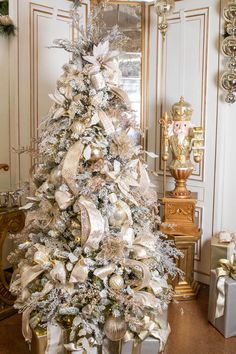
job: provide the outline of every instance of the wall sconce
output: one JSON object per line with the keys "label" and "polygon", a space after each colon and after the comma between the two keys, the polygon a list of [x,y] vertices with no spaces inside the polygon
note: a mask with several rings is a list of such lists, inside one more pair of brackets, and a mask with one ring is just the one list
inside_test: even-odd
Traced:
{"label": "wall sconce", "polygon": [[227,69],[224,73],[221,78],[221,85],[223,89],[227,92],[225,99],[226,102],[231,104],[236,102],[236,94],[235,96],[236,88],[236,0],[228,0],[228,4],[223,10],[223,16],[225,20],[225,24],[226,36],[222,43],[222,51],[224,56],[228,58],[228,61],[226,65]]}
{"label": "wall sconce", "polygon": [[162,34],[162,35],[164,39],[168,28],[167,16],[171,14],[174,10],[175,6],[175,1],[173,0],[156,0],[155,5],[154,4],[158,17],[159,15],[159,23],[158,28]]}

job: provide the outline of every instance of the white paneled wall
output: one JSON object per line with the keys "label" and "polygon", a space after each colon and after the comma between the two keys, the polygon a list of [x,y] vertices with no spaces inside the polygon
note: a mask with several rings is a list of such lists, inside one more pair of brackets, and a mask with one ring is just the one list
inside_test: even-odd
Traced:
{"label": "white paneled wall", "polygon": [[[193,117],[193,123],[205,127],[205,144],[206,148],[204,159],[200,167],[196,165],[196,168],[188,183],[189,189],[198,193],[198,203],[196,211],[200,226],[203,231],[201,239],[196,247],[195,264],[196,278],[207,283],[210,269],[210,241],[213,233],[214,223],[214,200],[216,133],[218,114],[217,106],[218,102],[218,88],[217,84],[219,53],[219,34],[220,14],[219,9],[220,1],[214,0],[182,0],[176,2],[176,9],[169,19],[169,28],[164,46],[162,42],[160,33],[157,29],[157,18],[153,4],[147,5],[147,17],[148,45],[150,53],[146,67],[147,71],[147,109],[146,113],[148,133],[147,138],[149,149],[160,155],[160,142],[161,138],[159,120],[166,110],[170,115],[171,105],[179,100],[180,96],[184,96],[186,100],[192,104],[194,110]],[[159,175],[157,179],[159,193],[162,194],[163,180],[163,167],[160,158],[156,163],[150,162]],[[173,188],[173,179],[169,176],[168,185],[169,190]]]}
{"label": "white paneled wall", "polygon": [[[7,39],[0,39],[0,73],[1,77],[0,94],[0,110],[1,124],[0,137],[1,141],[0,158],[0,163],[10,163],[10,173],[0,172],[0,190],[14,189],[29,179],[29,171],[33,163],[30,154],[18,154],[11,149],[19,150],[23,147],[32,147],[34,139],[38,137],[40,123],[46,115],[51,104],[48,94],[55,90],[56,82],[62,71],[62,67],[69,59],[69,54],[61,49],[48,48],[53,45],[53,40],[57,38],[72,39],[75,33],[70,16],[71,2],[67,0],[9,0],[10,14],[17,28],[17,36]],[[88,10],[88,5],[85,1],[80,10],[81,24],[86,25]]]}
{"label": "white paneled wall", "polygon": [[[10,88],[9,77],[9,61],[10,55],[9,48],[10,44],[7,37],[0,36],[0,144],[0,163],[10,164],[10,128],[9,124],[10,110],[10,96],[9,92]],[[6,172],[2,170],[0,172],[0,184],[2,190],[8,190],[10,187],[10,171]]]}

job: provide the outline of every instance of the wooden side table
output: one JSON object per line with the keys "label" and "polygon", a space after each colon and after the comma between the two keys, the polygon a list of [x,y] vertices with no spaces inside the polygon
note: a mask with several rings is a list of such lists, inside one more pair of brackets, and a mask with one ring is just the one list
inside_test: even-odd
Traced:
{"label": "wooden side table", "polygon": [[24,212],[15,207],[11,208],[0,208],[0,320],[4,318],[9,316],[15,312],[13,306],[15,299],[9,291],[9,286],[11,274],[3,269],[3,257],[2,252],[4,243],[7,238],[9,233],[13,234],[17,234],[23,229],[25,222],[25,216]]}

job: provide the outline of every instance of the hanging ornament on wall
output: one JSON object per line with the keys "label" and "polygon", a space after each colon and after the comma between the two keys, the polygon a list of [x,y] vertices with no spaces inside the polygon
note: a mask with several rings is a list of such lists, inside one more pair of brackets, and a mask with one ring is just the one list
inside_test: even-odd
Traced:
{"label": "hanging ornament on wall", "polygon": [[222,42],[222,51],[224,56],[228,58],[227,67],[226,71],[223,74],[221,78],[221,86],[226,93],[225,100],[226,102],[231,104],[236,102],[236,43],[236,0],[229,0],[226,7],[223,10],[223,16],[225,20],[225,29],[226,31],[224,40]]}
{"label": "hanging ornament on wall", "polygon": [[158,28],[162,34],[162,35],[164,39],[168,28],[167,16],[171,14],[174,10],[175,6],[175,1],[173,0],[156,0],[155,4],[155,8],[158,16],[159,16],[159,23]]}

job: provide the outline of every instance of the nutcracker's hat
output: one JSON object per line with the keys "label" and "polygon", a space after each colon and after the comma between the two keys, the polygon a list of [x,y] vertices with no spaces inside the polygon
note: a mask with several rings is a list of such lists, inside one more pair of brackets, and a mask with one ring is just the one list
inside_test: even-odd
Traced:
{"label": "nutcracker's hat", "polygon": [[185,101],[183,97],[181,97],[179,102],[174,103],[172,107],[172,113],[173,121],[190,121],[192,116],[193,111],[192,107],[189,103]]}

